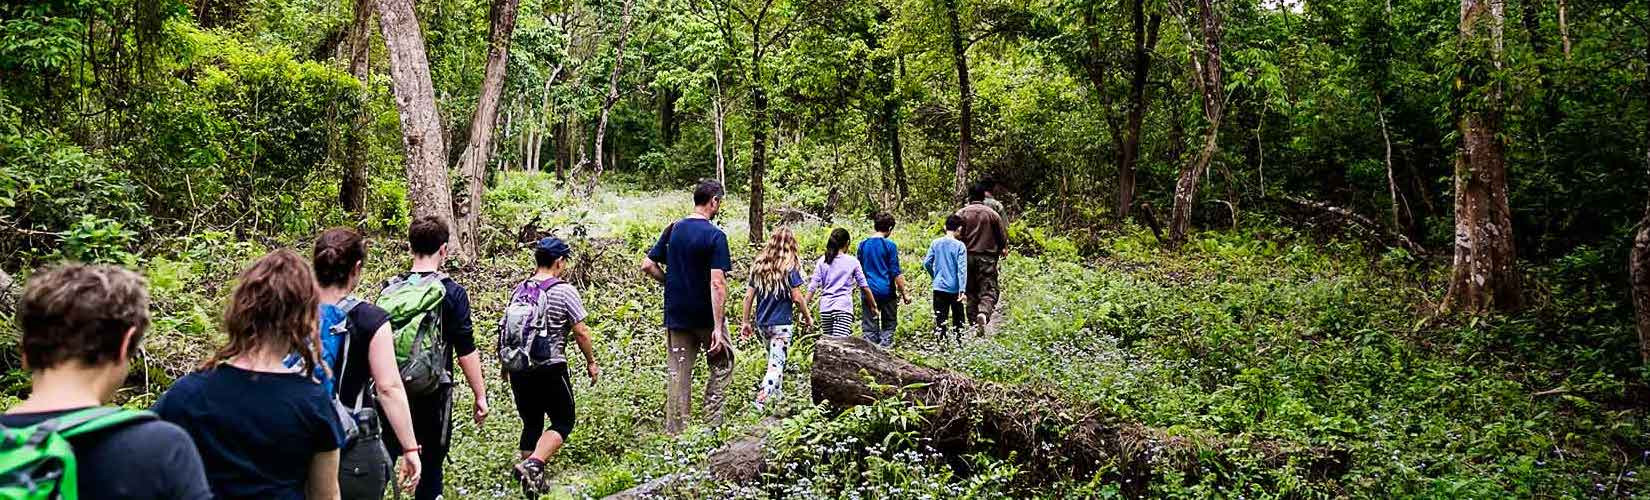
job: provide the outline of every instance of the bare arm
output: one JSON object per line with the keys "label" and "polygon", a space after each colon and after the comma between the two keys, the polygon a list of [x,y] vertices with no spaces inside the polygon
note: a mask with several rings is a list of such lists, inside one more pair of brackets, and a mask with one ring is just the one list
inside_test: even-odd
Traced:
{"label": "bare arm", "polygon": [[311,500],[339,500],[341,496],[338,480],[340,453],[337,449],[325,452],[317,453],[311,461],[307,485],[307,498]]}
{"label": "bare arm", "polygon": [[861,288],[863,295],[863,299],[869,313],[877,317],[880,317],[880,312],[877,305],[873,292],[867,285]]}
{"label": "bare arm", "polygon": [[907,283],[903,274],[895,277],[895,286],[898,294],[901,300],[908,304],[911,302],[910,296],[907,290]]}
{"label": "bare arm", "polygon": [[644,258],[641,264],[641,271],[647,276],[659,283],[664,283],[665,275],[664,270],[655,262],[650,258]]}
{"label": "bare arm", "polygon": [[730,347],[725,326],[725,305],[727,293],[727,284],[724,270],[717,269],[711,269],[711,289],[713,328],[710,352],[719,352]]}
{"label": "bare arm", "polygon": [[753,306],[757,292],[754,287],[748,287],[744,298],[742,302],[741,323],[741,337],[749,337],[754,332],[751,328],[751,324],[753,317]]}
{"label": "bare arm", "polygon": [[598,381],[600,372],[596,358],[592,340],[589,329],[583,320],[572,326],[572,332],[575,340],[584,355],[587,367],[587,373],[591,379],[591,383],[594,384]]}
{"label": "bare arm", "polygon": [[811,312],[809,308],[810,299],[803,292],[801,288],[792,288],[791,295],[791,299],[796,304],[799,309],[804,326],[812,326]]}
{"label": "bare arm", "polygon": [[466,355],[459,357],[458,362],[475,399],[475,419],[478,426],[484,422],[489,408],[487,400],[484,375],[482,371],[479,350]]}
{"label": "bare arm", "polygon": [[[413,433],[413,412],[408,405],[408,392],[401,384],[401,368],[396,367],[396,337],[387,322],[373,336],[373,340],[366,351],[366,363],[373,373],[373,380],[378,392],[378,407],[389,420],[389,431],[396,432],[396,442],[401,442],[401,449],[417,449],[417,437]],[[402,480],[416,480],[422,468],[416,451],[403,456],[403,470]]]}

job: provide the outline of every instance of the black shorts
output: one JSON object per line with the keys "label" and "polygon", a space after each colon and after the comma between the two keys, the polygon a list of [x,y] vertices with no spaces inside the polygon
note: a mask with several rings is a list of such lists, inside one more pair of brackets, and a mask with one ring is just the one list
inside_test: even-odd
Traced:
{"label": "black shorts", "polygon": [[[573,395],[566,362],[553,365],[512,373],[509,378],[512,393],[523,424],[519,445],[521,451],[532,451],[543,432],[555,431],[565,440],[573,430],[575,421],[575,411]],[[550,426],[545,426],[547,416]]]}

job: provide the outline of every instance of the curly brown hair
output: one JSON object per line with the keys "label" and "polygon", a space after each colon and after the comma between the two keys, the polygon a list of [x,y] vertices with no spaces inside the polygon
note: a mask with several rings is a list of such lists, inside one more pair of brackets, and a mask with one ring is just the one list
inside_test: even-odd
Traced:
{"label": "curly brown hair", "polygon": [[229,342],[209,359],[202,369],[210,369],[235,357],[265,349],[296,353],[302,358],[305,375],[314,376],[316,367],[322,365],[315,350],[319,308],[319,292],[315,277],[308,263],[291,249],[281,249],[262,257],[240,274],[224,314],[224,324]]}

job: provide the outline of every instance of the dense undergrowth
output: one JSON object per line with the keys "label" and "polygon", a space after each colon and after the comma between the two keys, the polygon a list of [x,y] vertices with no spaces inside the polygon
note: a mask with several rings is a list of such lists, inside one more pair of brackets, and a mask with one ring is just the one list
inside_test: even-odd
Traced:
{"label": "dense undergrowth", "polygon": [[[601,497],[669,473],[693,476],[705,454],[736,436],[764,428],[775,465],[758,485],[691,482],[674,493],[695,496],[895,498],[1120,496],[1126,491],[1185,497],[1318,496],[1636,496],[1649,490],[1638,476],[1650,472],[1643,376],[1635,365],[1625,300],[1598,281],[1586,251],[1531,273],[1540,295],[1533,310],[1517,316],[1475,318],[1433,317],[1439,270],[1406,254],[1373,252],[1354,244],[1308,237],[1280,224],[1202,234],[1179,254],[1161,250],[1149,233],[1134,227],[1080,245],[1028,216],[1016,225],[1016,253],[1003,265],[1004,319],[997,334],[955,347],[934,342],[926,298],[902,309],[896,351],[905,357],[986,380],[1040,389],[1183,437],[1225,436],[1232,467],[1188,477],[1164,470],[1146,488],[1095,481],[1037,482],[1021,472],[1028,457],[942,456],[927,448],[914,430],[924,408],[891,400],[835,414],[810,406],[807,379],[811,338],[792,349],[785,399],[769,420],[751,410],[747,401],[762,369],[761,346],[743,342],[728,404],[733,420],[719,431],[698,427],[673,440],[661,434],[664,378],[659,289],[636,272],[635,263],[663,226],[689,206],[686,194],[633,192],[616,185],[591,198],[570,198],[547,177],[510,173],[488,194],[490,257],[454,275],[470,289],[484,353],[512,282],[528,273],[530,255],[509,243],[520,226],[537,217],[540,228],[577,240],[573,280],[581,286],[606,377],[595,386],[576,380],[578,428],[550,468],[557,497]],[[302,239],[256,243],[205,232],[156,242],[145,254],[124,257],[146,270],[156,299],[156,317],[144,357],[122,397],[128,405],[145,406],[175,377],[188,371],[221,339],[216,320],[236,269],[274,244],[304,246]],[[481,426],[459,418],[448,478],[452,498],[514,495],[508,474],[519,424],[493,359],[485,356],[494,417]],[[1349,450],[1349,472],[1327,481],[1311,481],[1301,469],[1265,467],[1243,445],[1264,440]],[[905,218],[895,235],[914,291],[929,286],[918,264],[941,214]],[[373,239],[366,283],[379,282],[405,265],[404,245],[390,235]],[[27,388],[15,361],[15,331],[8,320],[0,329],[9,365],[2,406],[10,406]],[[751,254],[740,217],[723,217],[735,255],[735,276],[742,276]],[[809,256],[822,250],[826,227],[812,221],[797,228]],[[842,219],[859,238],[869,233],[867,222]]]}

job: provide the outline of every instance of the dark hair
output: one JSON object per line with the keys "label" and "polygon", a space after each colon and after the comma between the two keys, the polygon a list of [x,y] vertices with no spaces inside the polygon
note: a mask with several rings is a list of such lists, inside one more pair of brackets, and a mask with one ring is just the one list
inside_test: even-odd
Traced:
{"label": "dark hair", "polygon": [[873,218],[874,228],[876,231],[885,233],[890,232],[895,228],[896,222],[894,217],[890,214],[884,212],[876,214]]}
{"label": "dark hair", "polygon": [[952,214],[945,219],[944,224],[944,229],[948,231],[954,231],[959,230],[964,226],[965,222],[961,216],[954,214]]}
{"label": "dark hair", "polygon": [[115,266],[91,266],[71,263],[40,271],[29,279],[18,304],[16,320],[21,331],[20,344],[24,362],[31,370],[39,371],[73,361],[92,366],[116,361],[127,332],[136,328],[127,356],[134,355],[149,322],[149,299],[144,278],[133,272]]}
{"label": "dark hair", "polygon": [[828,264],[832,263],[835,257],[843,252],[849,244],[850,236],[847,230],[840,228],[836,228],[831,233],[827,245],[827,250],[824,256],[824,261]]}
{"label": "dark hair", "polygon": [[969,202],[982,202],[986,197],[987,189],[985,183],[979,183],[971,187],[969,191],[968,198]]}
{"label": "dark hair", "polygon": [[694,200],[695,206],[702,206],[708,204],[711,200],[723,197],[725,193],[724,188],[720,182],[710,179],[704,179],[699,182],[694,191]]}
{"label": "dark hair", "polygon": [[535,248],[534,253],[535,263],[537,267],[547,269],[552,267],[556,261],[566,257],[563,255],[558,255],[544,248]]}
{"label": "dark hair", "polygon": [[288,249],[281,249],[262,257],[240,274],[224,313],[224,323],[228,341],[202,368],[209,369],[236,356],[246,354],[271,345],[280,352],[297,352],[301,357],[306,374],[313,375],[321,362],[313,341],[318,323],[319,294],[313,272],[298,254]]}
{"label": "dark hair", "polygon": [[353,229],[340,227],[326,230],[315,241],[312,256],[313,267],[318,283],[323,286],[333,286],[348,285],[352,274],[358,265],[365,260],[367,250],[365,240],[362,235]]}
{"label": "dark hair", "polygon": [[416,218],[409,226],[408,240],[412,251],[415,255],[423,256],[432,255],[439,251],[441,246],[449,242],[450,230],[446,220],[439,216],[429,215]]}

